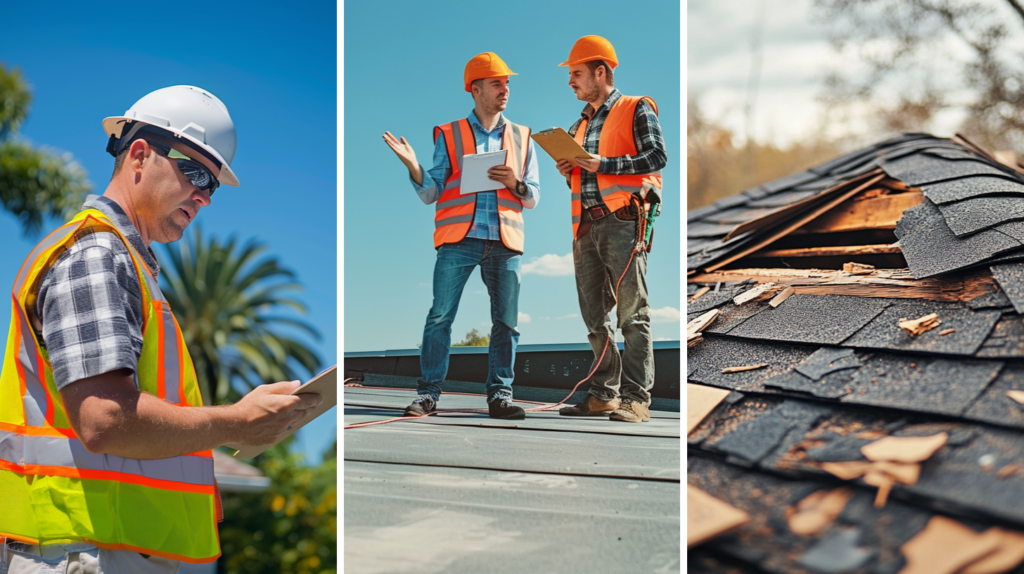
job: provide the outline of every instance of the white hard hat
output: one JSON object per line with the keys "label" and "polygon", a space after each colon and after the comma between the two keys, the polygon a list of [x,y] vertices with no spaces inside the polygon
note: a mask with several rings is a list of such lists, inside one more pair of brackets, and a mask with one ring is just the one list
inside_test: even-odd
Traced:
{"label": "white hard hat", "polygon": [[165,130],[177,137],[188,140],[193,147],[206,152],[211,156],[207,158],[219,167],[218,181],[229,186],[238,186],[239,182],[229,165],[233,158],[236,146],[236,132],[226,106],[210,92],[194,86],[179,85],[159,89],[146,95],[135,103],[121,116],[109,117],[103,120],[104,131],[111,139],[107,151],[116,156],[120,149],[117,142],[127,143],[131,141],[140,128],[149,125]]}

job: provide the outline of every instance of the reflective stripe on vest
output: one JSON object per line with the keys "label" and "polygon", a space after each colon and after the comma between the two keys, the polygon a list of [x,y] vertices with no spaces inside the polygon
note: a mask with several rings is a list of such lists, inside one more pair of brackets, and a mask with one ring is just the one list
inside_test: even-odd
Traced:
{"label": "reflective stripe on vest", "polygon": [[[464,155],[475,153],[476,147],[475,137],[468,119],[464,119],[434,128],[434,142],[443,133],[452,173],[444,184],[444,190],[435,207],[435,221],[434,244],[436,249],[446,243],[456,243],[465,238],[471,228],[475,213],[476,194],[462,196],[460,191],[462,163]],[[500,188],[497,192],[500,236],[504,245],[513,251],[524,252],[524,222],[522,216],[522,201],[508,188]],[[505,165],[512,169],[517,179],[521,181],[525,172],[530,132],[530,128],[506,121],[506,127],[503,132],[502,149],[507,149]]]}
{"label": "reflective stripe on vest", "polygon": [[[598,135],[598,155],[605,157],[634,156],[638,153],[633,126],[636,107],[640,100],[647,100],[657,114],[657,106],[651,97],[621,96],[611,107]],[[600,196],[608,211],[615,211],[629,205],[631,195],[642,191],[646,187],[655,187],[661,189],[661,171],[643,174],[609,174],[597,173],[596,177]],[[572,230],[574,241],[577,235],[582,210],[581,191],[582,168],[576,167],[571,171],[571,182]],[[583,118],[573,138],[582,146],[585,141],[586,131],[589,121]]]}
{"label": "reflective stripe on vest", "polygon": [[12,297],[12,320],[0,380],[0,509],[0,535],[33,544],[57,544],[79,541],[110,549],[126,549],[192,563],[213,562],[220,554],[216,522],[218,509],[212,452],[206,451],[168,458],[147,460],[89,453],[71,427],[44,348],[39,345],[33,323],[39,283],[59,256],[77,240],[94,232],[111,232],[127,246],[142,289],[143,345],[136,371],[139,390],[178,405],[201,406],[202,402],[192,363],[179,327],[156,281],[137,251],[103,213],[90,208],[45,238],[31,253],[17,276]]}

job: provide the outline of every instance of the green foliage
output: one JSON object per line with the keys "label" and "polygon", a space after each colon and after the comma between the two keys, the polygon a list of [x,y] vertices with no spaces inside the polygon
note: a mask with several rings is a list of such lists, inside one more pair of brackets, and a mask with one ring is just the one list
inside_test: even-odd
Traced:
{"label": "green foliage", "polygon": [[311,467],[302,464],[300,455],[290,454],[282,444],[276,445],[257,458],[256,465],[272,482],[268,490],[261,493],[227,495],[224,499],[225,520],[220,527],[220,537],[223,556],[220,560],[221,571],[230,574],[274,574],[285,572],[296,574],[335,574],[337,561],[337,442],[324,453],[324,460],[319,466]]}
{"label": "green foliage", "polygon": [[62,153],[46,148],[35,148],[17,136],[18,130],[27,117],[32,96],[28,85],[17,69],[9,70],[0,64],[0,201],[5,209],[18,217],[26,234],[39,233],[45,216],[61,217],[67,220],[80,210],[85,196],[92,190],[86,173],[69,153]]}
{"label": "green foliage", "polygon": [[452,345],[454,346],[489,346],[489,334],[481,335],[475,328],[466,334],[466,335],[464,340]]}
{"label": "green foliage", "polygon": [[19,130],[21,124],[27,117],[32,97],[30,87],[17,68],[8,71],[5,66],[0,65],[0,139],[4,138],[9,134]]}
{"label": "green foliage", "polygon": [[301,284],[294,281],[294,273],[280,266],[276,257],[259,258],[266,246],[251,240],[241,247],[233,236],[224,243],[215,238],[203,238],[201,228],[197,225],[193,237],[165,247],[166,258],[162,262],[162,289],[180,325],[202,389],[204,404],[217,404],[238,399],[243,395],[232,387],[232,382],[240,381],[250,388],[267,383],[301,379],[297,367],[313,374],[319,367],[322,360],[302,342],[281,333],[282,328],[305,333],[318,339],[320,335],[312,326],[301,320],[276,314],[285,308],[305,314],[306,306],[284,293],[301,290]]}

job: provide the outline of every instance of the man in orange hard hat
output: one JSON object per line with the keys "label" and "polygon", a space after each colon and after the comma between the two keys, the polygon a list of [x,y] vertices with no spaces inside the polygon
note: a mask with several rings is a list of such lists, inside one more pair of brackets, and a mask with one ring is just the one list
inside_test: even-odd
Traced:
{"label": "man in orange hard hat", "polygon": [[[464,89],[473,96],[475,106],[469,117],[435,127],[433,166],[428,172],[419,165],[412,147],[404,138],[395,138],[389,131],[384,134],[385,141],[409,170],[410,178],[419,198],[426,204],[436,203],[434,241],[437,252],[433,283],[433,303],[426,322],[420,356],[421,370],[416,400],[405,410],[406,416],[425,416],[435,410],[448,369],[452,326],[466,281],[478,264],[490,297],[492,325],[488,356],[487,399],[490,417],[506,419],[525,419],[525,411],[512,403],[513,366],[519,335],[517,328],[521,262],[524,240],[523,209],[534,209],[539,199],[537,164],[529,128],[507,121],[503,114],[509,99],[509,77],[516,74],[495,54],[487,51],[472,58],[464,69]],[[463,156],[505,150],[504,164],[489,168],[488,178],[495,182],[493,190],[462,193]]]}
{"label": "man in orange hard hat", "polygon": [[[611,42],[599,36],[586,36],[577,40],[563,66],[569,66],[569,85],[586,106],[568,132],[592,157],[558,161],[558,167],[572,190],[573,254],[580,309],[595,356],[588,395],[575,406],[561,408],[560,414],[568,416],[610,415],[611,421],[646,422],[650,420],[649,408],[654,377],[653,349],[645,274],[650,243],[645,228],[652,220],[647,213],[660,202],[661,172],[668,160],[653,98],[624,96],[614,86],[613,71],[619,63]],[[620,358],[609,317],[613,306],[624,338],[624,350]]]}

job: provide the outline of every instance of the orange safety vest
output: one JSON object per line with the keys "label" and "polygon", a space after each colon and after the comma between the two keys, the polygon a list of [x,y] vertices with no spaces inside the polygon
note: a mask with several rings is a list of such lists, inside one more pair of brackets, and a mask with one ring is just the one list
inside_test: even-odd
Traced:
{"label": "orange safety vest", "polygon": [[[435,145],[440,134],[444,134],[451,174],[445,183],[443,192],[436,204],[434,241],[435,249],[446,243],[456,243],[465,238],[471,228],[475,213],[476,194],[461,195],[460,190],[463,155],[476,154],[475,136],[467,118],[433,128]],[[524,223],[522,215],[523,206],[520,198],[507,188],[497,189],[498,210],[502,243],[509,249],[522,253],[524,249]],[[530,138],[530,128],[506,121],[501,148],[510,152],[506,153],[505,165],[513,169],[516,179],[522,181],[525,173],[528,147]]]}
{"label": "orange safety vest", "polygon": [[[633,156],[637,154],[633,124],[636,107],[640,100],[647,100],[657,114],[657,105],[651,97],[620,96],[610,109],[599,134],[599,144],[598,155],[605,157]],[[599,191],[602,200],[609,211],[615,211],[629,205],[631,194],[640,192],[646,186],[661,189],[661,171],[647,174],[596,174]],[[582,210],[581,197],[581,178],[582,168],[576,166],[571,173],[571,189],[572,227],[574,241],[577,235]],[[573,138],[582,146],[584,144],[588,120],[583,118]]]}
{"label": "orange safety vest", "polygon": [[193,366],[180,329],[155,279],[137,251],[102,212],[89,208],[46,237],[29,255],[16,278],[12,296],[12,319],[0,380],[0,536],[32,544],[46,545],[85,542],[102,548],[128,550],[193,563],[214,562],[220,554],[217,525],[220,509],[211,450],[150,461],[88,452],[72,427],[55,383],[47,350],[41,346],[32,324],[39,285],[57,258],[79,239],[94,232],[113,232],[128,248],[141,286],[143,302],[143,345],[136,371],[139,390],[180,406],[201,406],[202,400]]}

